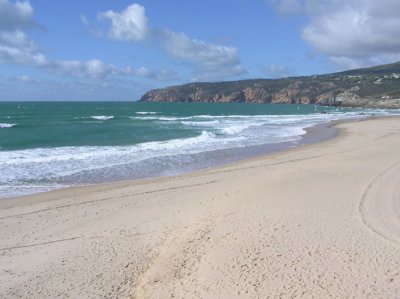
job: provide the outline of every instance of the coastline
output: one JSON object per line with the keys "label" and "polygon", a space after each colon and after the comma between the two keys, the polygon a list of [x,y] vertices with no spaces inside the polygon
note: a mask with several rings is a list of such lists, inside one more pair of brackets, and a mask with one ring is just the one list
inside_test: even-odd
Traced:
{"label": "coastline", "polygon": [[[28,200],[30,204],[50,200],[57,199],[59,192],[72,195],[76,192],[90,193],[96,190],[105,190],[124,187],[142,183],[143,182],[148,183],[156,182],[160,180],[188,175],[196,175],[196,173],[211,171],[248,162],[272,155],[283,153],[292,150],[308,145],[318,144],[330,141],[338,137],[340,131],[336,126],[342,123],[349,123],[364,120],[374,119],[372,116],[364,119],[356,119],[332,121],[325,123],[314,125],[305,129],[306,132],[297,143],[286,142],[288,143],[267,144],[252,146],[241,149],[242,153],[234,155],[229,159],[207,167],[203,165],[199,165],[191,170],[170,174],[147,177],[122,180],[83,185],[70,186],[37,193],[29,194],[20,196],[0,198],[0,209],[16,206],[20,204],[25,204]],[[380,118],[387,118],[393,116],[381,116]],[[220,150],[221,153],[227,150]],[[237,148],[232,150],[238,150]]]}
{"label": "coastline", "polygon": [[[400,240],[396,197],[400,168],[396,150],[400,144],[397,135],[400,131],[399,117],[384,117],[339,123],[334,125],[339,131],[335,138],[244,160],[224,166],[173,176],[69,188],[16,198],[0,200],[1,239],[0,244],[0,295],[7,297],[28,296],[33,297],[54,296],[91,297],[95,296],[151,298],[163,296],[198,297],[255,297],[259,296],[376,297],[395,298],[399,296],[400,282],[399,266]],[[373,200],[379,196],[380,202]]]}
{"label": "coastline", "polygon": [[76,188],[108,184],[128,182],[146,179],[153,179],[187,174],[214,168],[219,168],[251,159],[284,151],[293,148],[300,147],[304,145],[322,142],[334,138],[338,132],[334,125],[341,122],[354,121],[360,120],[356,118],[348,120],[335,120],[324,123],[316,124],[304,129],[305,133],[299,136],[299,140],[275,143],[268,143],[256,145],[251,145],[243,147],[236,147],[197,153],[192,155],[188,155],[188,163],[179,166],[171,165],[169,169],[163,169],[160,173],[156,170],[149,170],[145,173],[137,174],[133,174],[126,178],[119,178],[106,181],[98,180],[85,184],[75,184],[55,187],[51,187],[47,190],[15,196],[10,196],[0,197],[0,201],[10,200],[43,194],[57,190]]}

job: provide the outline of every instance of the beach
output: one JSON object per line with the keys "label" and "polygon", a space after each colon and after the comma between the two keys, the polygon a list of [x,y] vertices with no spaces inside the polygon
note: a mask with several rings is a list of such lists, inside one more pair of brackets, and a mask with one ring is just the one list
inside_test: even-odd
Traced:
{"label": "beach", "polygon": [[336,124],[339,132],[334,139],[314,144],[310,144],[216,168],[174,176],[69,188],[16,198],[0,200],[0,298],[30,297],[113,298],[296,298],[400,298],[400,155],[400,121],[396,116]]}

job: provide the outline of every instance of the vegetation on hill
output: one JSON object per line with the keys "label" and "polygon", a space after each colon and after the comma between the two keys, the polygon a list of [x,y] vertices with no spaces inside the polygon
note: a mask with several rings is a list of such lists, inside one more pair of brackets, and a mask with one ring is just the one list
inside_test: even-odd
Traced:
{"label": "vegetation on hill", "polygon": [[400,62],[384,65],[367,68],[358,69],[324,75],[293,77],[278,79],[259,79],[205,83],[193,83],[152,90],[142,96],[140,101],[159,102],[232,102],[255,103],[283,103],[312,104],[342,106],[353,106],[380,108],[400,108]]}

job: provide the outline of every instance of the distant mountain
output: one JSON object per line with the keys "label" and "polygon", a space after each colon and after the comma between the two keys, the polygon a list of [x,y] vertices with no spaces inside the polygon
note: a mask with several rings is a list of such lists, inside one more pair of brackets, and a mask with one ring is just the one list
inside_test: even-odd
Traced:
{"label": "distant mountain", "polygon": [[331,74],[273,79],[258,79],[207,83],[193,83],[152,90],[146,93],[141,97],[140,101],[145,102],[196,102],[263,103],[310,104],[356,107],[387,108],[400,108],[400,61],[396,63],[335,73]]}

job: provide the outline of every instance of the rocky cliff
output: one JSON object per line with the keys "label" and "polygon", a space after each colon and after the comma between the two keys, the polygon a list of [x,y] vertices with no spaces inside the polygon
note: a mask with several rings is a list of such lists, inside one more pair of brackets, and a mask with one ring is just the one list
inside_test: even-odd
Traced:
{"label": "rocky cliff", "polygon": [[356,107],[387,108],[400,108],[400,62],[392,64],[325,75],[286,78],[280,79],[262,79],[207,83],[193,83],[152,90],[142,96],[140,101],[149,102],[208,102],[231,103],[270,103],[299,104],[311,104]]}

